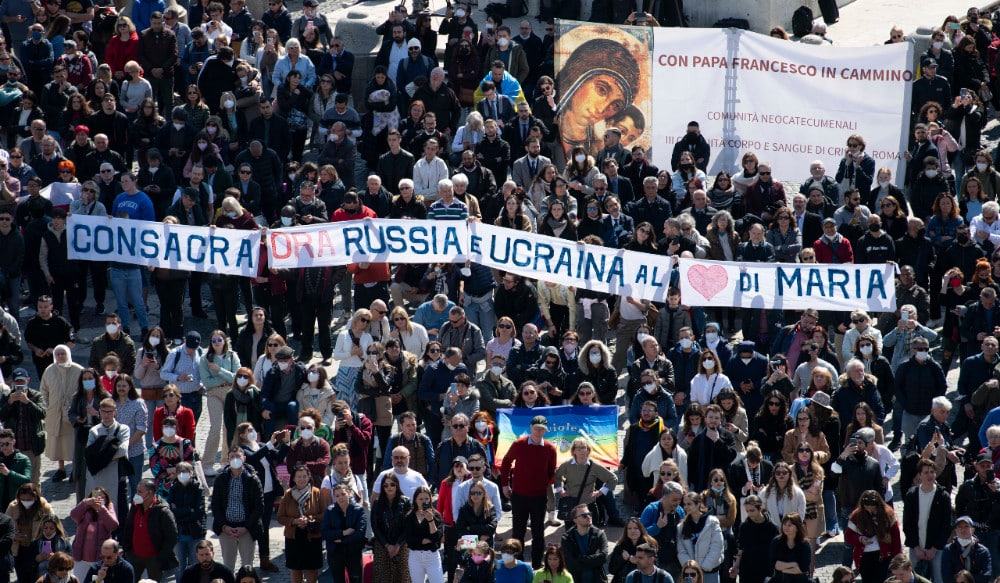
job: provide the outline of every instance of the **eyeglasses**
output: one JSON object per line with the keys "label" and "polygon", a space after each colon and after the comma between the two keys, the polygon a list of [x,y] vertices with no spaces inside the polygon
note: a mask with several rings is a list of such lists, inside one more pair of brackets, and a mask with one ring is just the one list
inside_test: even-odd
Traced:
{"label": "eyeglasses", "polygon": [[238,379],[249,379],[249,376],[244,374],[239,374],[235,376]]}
{"label": "eyeglasses", "polygon": [[528,391],[523,391],[522,394],[524,396],[528,395],[532,395],[537,394],[536,391],[532,390],[526,390]]}
{"label": "eyeglasses", "polygon": [[282,344],[276,343],[268,343],[267,347],[280,347],[281,345]]}
{"label": "eyeglasses", "polygon": [[473,491],[475,492],[470,492],[469,496],[483,496],[484,494],[484,492],[480,491]]}
{"label": "eyeglasses", "polygon": [[380,354],[376,351],[368,351],[366,354],[370,356],[377,356]]}
{"label": "eyeglasses", "polygon": [[776,476],[785,476],[789,475],[789,472],[784,470],[779,470],[781,471],[775,471],[774,474]]}
{"label": "eyeglasses", "polygon": [[659,472],[659,476],[664,477],[670,476],[673,475],[673,472]]}
{"label": "eyeglasses", "polygon": [[759,174],[762,175],[771,175],[772,173],[768,171],[769,172],[760,171]]}
{"label": "eyeglasses", "polygon": [[119,29],[129,29],[128,24],[122,24],[117,25],[118,30]]}
{"label": "eyeglasses", "polygon": [[410,52],[418,52],[422,49],[416,47],[412,47],[407,50]]}
{"label": "eyeglasses", "polygon": [[453,423],[451,427],[454,429],[464,429],[468,427],[468,425],[466,424],[455,424]]}
{"label": "eyeglasses", "polygon": [[578,395],[582,396],[586,396],[593,395],[595,391],[591,391],[587,390],[589,391],[578,391]]}
{"label": "eyeglasses", "polygon": [[467,468],[471,471],[480,471],[484,470],[484,466],[470,466]]}
{"label": "eyeglasses", "polygon": [[811,453],[812,450],[811,450],[807,448],[799,448],[798,447],[797,452],[802,453],[802,452]]}
{"label": "eyeglasses", "polygon": [[0,442],[0,448],[4,448],[13,447],[14,443],[13,441],[8,441],[6,442]]}
{"label": "eyeglasses", "polygon": [[[10,155],[10,158],[13,159],[21,159],[24,157],[21,155]],[[2,60],[1,58],[0,60]]]}
{"label": "eyeglasses", "polygon": [[584,512],[577,515],[577,518],[589,518],[593,515],[592,514],[588,512]]}
{"label": "eyeglasses", "polygon": [[781,402],[775,402],[771,401],[766,404],[770,407],[777,407],[781,406]]}
{"label": "eyeglasses", "polygon": [[696,577],[698,573],[694,572],[685,572],[684,571],[683,576],[688,577]]}
{"label": "eyeglasses", "polygon": [[217,337],[211,339],[211,343],[216,344],[220,344],[225,342],[225,339]]}
{"label": "eyeglasses", "polygon": [[359,321],[366,324],[370,323],[371,320],[368,318],[359,318]]}
{"label": "eyeglasses", "polygon": [[73,172],[69,170],[60,170],[59,173],[62,174],[72,174]]}

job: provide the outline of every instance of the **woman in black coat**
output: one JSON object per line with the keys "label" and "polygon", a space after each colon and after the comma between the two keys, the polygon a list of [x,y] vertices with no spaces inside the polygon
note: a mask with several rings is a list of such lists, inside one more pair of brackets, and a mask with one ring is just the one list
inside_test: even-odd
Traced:
{"label": "woman in black coat", "polygon": [[783,394],[775,390],[765,393],[764,404],[758,411],[751,424],[749,439],[758,442],[762,453],[769,461],[775,462],[781,459],[781,451],[784,441],[784,434],[794,425],[788,413],[788,402]]}
{"label": "woman in black coat", "polygon": [[989,85],[990,77],[988,69],[976,46],[974,37],[965,37],[959,43],[954,53],[955,63],[954,77],[951,81],[952,95],[959,95],[962,88],[967,89],[972,93],[978,93],[982,87]]}
{"label": "woman in black coat", "polygon": [[373,562],[376,572],[374,580],[392,583],[403,583],[408,571],[408,549],[405,541],[404,520],[411,507],[411,501],[402,494],[398,478],[391,471],[382,479],[380,496],[373,503],[371,509],[371,524],[374,539],[372,545],[374,558]]}
{"label": "woman in black coat", "polygon": [[468,501],[461,507],[455,524],[456,540],[463,536],[472,535],[479,537],[479,541],[485,541],[492,545],[493,538],[497,528],[496,512],[493,507],[482,480],[478,480],[470,484]]}

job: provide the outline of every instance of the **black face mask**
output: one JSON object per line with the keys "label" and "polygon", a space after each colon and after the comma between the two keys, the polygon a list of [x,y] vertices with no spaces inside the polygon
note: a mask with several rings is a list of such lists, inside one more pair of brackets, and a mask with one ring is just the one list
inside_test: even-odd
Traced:
{"label": "black face mask", "polygon": [[693,132],[688,132],[686,135],[686,141],[690,144],[696,144],[698,141],[699,136],[697,133]]}
{"label": "black face mask", "polygon": [[877,233],[881,230],[881,226],[877,224],[873,224],[869,225],[869,231],[873,233]]}
{"label": "black face mask", "polygon": [[961,244],[966,244],[970,241],[970,237],[969,234],[965,233],[963,234],[958,234],[956,238],[957,242]]}

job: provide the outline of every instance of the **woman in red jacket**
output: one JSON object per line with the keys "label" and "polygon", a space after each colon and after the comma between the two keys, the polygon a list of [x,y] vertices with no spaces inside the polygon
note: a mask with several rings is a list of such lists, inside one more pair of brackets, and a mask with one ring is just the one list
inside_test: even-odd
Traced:
{"label": "woman in red jacket", "polygon": [[128,16],[121,16],[116,23],[115,34],[108,42],[105,54],[105,61],[111,68],[114,78],[120,83],[125,77],[124,67],[127,62],[137,60],[138,35],[134,24]]}
{"label": "woman in red jacket", "polygon": [[[176,386],[171,384],[164,387],[162,395],[164,405],[156,409],[154,413],[152,432],[154,442],[159,440],[162,436],[162,428],[163,420],[171,416],[177,418],[177,436],[194,442],[195,438],[196,424],[195,418],[192,410],[182,405],[180,391]],[[174,355],[166,358],[176,358]]]}
{"label": "woman in red jacket", "polygon": [[846,544],[853,547],[853,559],[860,572],[862,581],[883,581],[888,575],[888,566],[893,557],[902,552],[900,528],[892,507],[884,502],[880,494],[874,490],[867,490],[861,494],[858,506],[850,515],[848,525],[844,532]]}

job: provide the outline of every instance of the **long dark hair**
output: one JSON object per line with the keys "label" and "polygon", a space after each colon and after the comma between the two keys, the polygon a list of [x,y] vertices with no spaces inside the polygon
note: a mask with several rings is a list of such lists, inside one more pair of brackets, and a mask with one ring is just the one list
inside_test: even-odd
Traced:
{"label": "long dark hair", "polygon": [[[857,506],[852,512],[849,519],[858,529],[863,536],[875,536],[880,543],[891,543],[892,526],[896,521],[893,508],[885,503],[879,493],[874,490],[866,490],[861,495]],[[875,506],[875,512],[871,513],[864,508],[866,504]]]}

